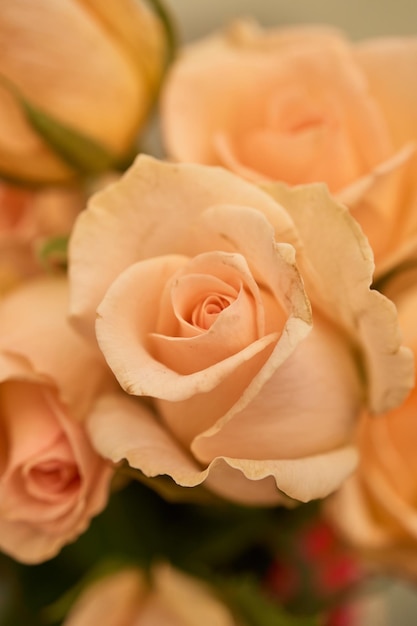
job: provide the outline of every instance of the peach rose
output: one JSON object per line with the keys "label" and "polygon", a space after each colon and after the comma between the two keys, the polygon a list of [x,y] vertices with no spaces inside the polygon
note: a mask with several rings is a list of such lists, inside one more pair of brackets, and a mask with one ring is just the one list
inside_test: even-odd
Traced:
{"label": "peach rose", "polygon": [[35,191],[11,185],[0,181],[0,293],[4,292],[10,287],[24,278],[40,272],[42,268],[39,256],[40,248],[49,238],[68,235],[79,212],[84,208],[86,200],[83,192],[77,188],[52,188]]}
{"label": "peach rose", "polygon": [[140,569],[128,568],[107,576],[95,582],[82,593],[65,621],[63,626],[91,626],[96,623],[105,626],[144,626],[150,624],[161,626],[239,626],[230,611],[215,596],[207,585],[165,564],[162,564],[152,569],[151,586]]}
{"label": "peach rose", "polygon": [[0,453],[0,548],[15,559],[28,563],[36,563],[54,556],[64,544],[75,539],[86,529],[92,516],[101,511],[106,504],[112,471],[108,463],[103,461],[91,447],[82,422],[90,410],[97,395],[108,382],[109,373],[99,351],[94,349],[75,333],[66,322],[67,287],[65,278],[47,278],[34,281],[14,290],[0,301],[0,428],[2,435]]}
{"label": "peach rose", "polygon": [[165,164],[142,155],[120,181],[94,196],[87,210],[79,216],[70,243],[71,313],[79,328],[98,342],[118,381],[129,394],[153,398],[153,411],[129,396],[104,410],[99,403],[87,422],[96,450],[116,462],[123,459],[149,476],[168,474],[179,484],[190,487],[204,482],[213,491],[240,502],[267,504],[285,501],[287,496],[300,500],[322,497],[334,490],[354,468],[357,457],[350,438],[358,411],[365,401],[375,412],[398,405],[408,390],[412,377],[410,355],[400,348],[395,309],[390,301],[369,288],[373,266],[369,245],[346,209],[333,201],[322,184],[290,191],[277,184],[271,191],[277,199],[225,170],[203,166]]}
{"label": "peach rose", "polygon": [[[369,552],[371,557],[391,568],[398,569],[417,578],[417,456],[416,452],[417,438],[417,387],[415,387],[403,405],[374,419],[367,414],[363,415],[358,431],[358,442],[360,453],[360,463],[357,471],[328,503],[328,510],[333,520],[348,538],[359,547]],[[405,340],[417,356],[417,329],[416,325],[417,299],[416,276],[414,272],[406,290],[394,293]]]}
{"label": "peach rose", "polygon": [[371,40],[352,45],[339,31],[323,27],[299,27],[264,30],[251,22],[240,21],[227,30],[190,45],[179,57],[167,81],[162,100],[162,130],[168,152],[177,160],[222,165],[253,181],[276,180],[294,184],[322,181],[348,205],[370,240],[379,272],[400,261],[412,250],[417,252],[417,159],[415,155],[417,135],[417,92],[414,78],[417,59],[417,38]]}
{"label": "peach rose", "polygon": [[3,7],[0,16],[1,79],[0,84],[0,172],[8,178],[36,183],[62,182],[85,173],[97,172],[118,164],[130,156],[138,133],[152,105],[165,67],[167,51],[166,33],[162,21],[145,0],[60,0],[59,4],[53,0],[15,0]]}

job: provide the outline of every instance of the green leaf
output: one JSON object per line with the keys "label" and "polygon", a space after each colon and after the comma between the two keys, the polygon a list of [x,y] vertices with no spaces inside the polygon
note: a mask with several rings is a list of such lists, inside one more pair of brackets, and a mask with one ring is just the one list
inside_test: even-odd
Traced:
{"label": "green leaf", "polygon": [[318,616],[296,616],[287,612],[276,603],[266,597],[261,591],[257,582],[249,577],[232,579],[227,579],[223,581],[219,585],[223,592],[225,599],[235,609],[247,626],[319,626],[320,622]]}
{"label": "green leaf", "polygon": [[69,165],[82,174],[96,174],[117,164],[118,158],[97,142],[86,135],[63,123],[40,108],[29,102],[15,85],[4,76],[0,76],[0,81],[19,102],[28,122],[37,133],[41,135],[45,142]]}
{"label": "green leaf", "polygon": [[66,268],[67,260],[68,236],[59,236],[48,239],[42,246],[38,252],[39,258],[43,266],[47,269]]}

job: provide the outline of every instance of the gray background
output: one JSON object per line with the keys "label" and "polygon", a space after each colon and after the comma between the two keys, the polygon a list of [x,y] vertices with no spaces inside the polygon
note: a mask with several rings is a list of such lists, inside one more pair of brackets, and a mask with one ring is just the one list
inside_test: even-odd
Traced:
{"label": "gray background", "polygon": [[239,16],[250,15],[255,17],[263,24],[286,24],[306,22],[318,22],[331,24],[344,28],[354,39],[380,35],[417,35],[417,0],[264,0],[165,0],[165,4],[169,7],[179,26],[183,39],[188,40],[201,36],[225,22]]}

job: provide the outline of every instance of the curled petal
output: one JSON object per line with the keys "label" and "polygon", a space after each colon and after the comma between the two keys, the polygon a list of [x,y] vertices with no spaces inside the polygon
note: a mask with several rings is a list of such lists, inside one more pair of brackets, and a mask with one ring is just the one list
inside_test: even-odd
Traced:
{"label": "curled petal", "polygon": [[[244,207],[254,207],[262,212],[273,223],[278,233],[276,240],[294,244],[297,240],[296,232],[287,212],[264,192],[239,178],[219,168],[207,169],[197,165],[176,165],[161,162],[141,154],[119,182],[98,193],[91,199],[88,210],[81,213],[74,228],[70,242],[69,251],[70,262],[69,273],[71,287],[70,312],[74,321],[89,337],[94,337],[94,326],[97,308],[110,285],[123,270],[140,260],[152,257],[170,254],[179,254],[191,257],[209,250],[233,250],[217,230],[206,242],[206,233],[203,238],[198,230],[198,221],[201,214],[214,205],[224,204],[225,198],[229,204]],[[252,240],[253,257],[256,248],[252,234],[246,231],[245,240]],[[123,241],[123,245],[114,245],[114,241]]]}
{"label": "curled petal", "polygon": [[417,90],[414,78],[417,59],[417,40],[413,37],[397,38],[378,38],[358,43],[355,47],[354,54],[357,61],[366,76],[371,93],[377,100],[387,120],[397,148],[400,148],[411,140],[417,141],[417,123],[415,113],[417,106]]}
{"label": "curled petal", "polygon": [[[353,447],[348,446],[319,455],[289,460],[249,460],[218,457],[205,469],[201,468],[176,442],[148,409],[137,401],[127,397],[114,395],[103,399],[88,421],[88,428],[95,447],[105,456],[115,462],[126,459],[132,467],[139,469],[149,477],[165,474],[171,476],[178,485],[193,487],[206,481],[208,486],[219,494],[240,502],[263,505],[270,505],[288,501],[286,496],[304,501],[327,496],[353,471],[357,461],[357,453]],[[117,435],[114,430],[114,420],[118,423]]]}
{"label": "curled petal", "polygon": [[413,385],[413,358],[410,350],[402,346],[396,309],[393,303],[371,287],[374,266],[371,248],[365,236],[346,208],[336,203],[322,185],[302,186],[292,189],[280,184],[272,184],[267,186],[272,195],[285,204],[303,240],[305,257],[300,258],[301,269],[311,301],[338,325],[342,325],[357,347],[363,360],[367,381],[367,401],[372,411],[378,413],[391,409],[402,402]]}
{"label": "curled petal", "polygon": [[[80,417],[86,410],[97,390],[105,382],[111,385],[111,376],[97,347],[86,342],[67,322],[66,315],[68,292],[68,285],[65,277],[49,277],[35,280],[25,284],[24,288],[15,290],[2,300],[0,308],[0,353],[20,357],[29,362],[33,373],[50,380],[60,390],[62,401],[70,406],[72,414]],[[51,345],[59,346],[59,349],[50,349]]]}

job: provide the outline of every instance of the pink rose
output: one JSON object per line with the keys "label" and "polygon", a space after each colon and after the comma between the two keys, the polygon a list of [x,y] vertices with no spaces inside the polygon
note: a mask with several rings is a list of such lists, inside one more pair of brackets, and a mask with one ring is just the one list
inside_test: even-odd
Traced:
{"label": "pink rose", "polygon": [[39,254],[40,249],[48,238],[68,235],[77,215],[85,206],[85,197],[79,188],[52,188],[35,191],[0,182],[0,293],[5,291],[23,278],[39,273],[42,269]]}
{"label": "pink rose", "polygon": [[[374,559],[390,569],[397,569],[417,579],[417,457],[416,453],[417,431],[417,388],[415,387],[403,405],[374,419],[368,414],[363,415],[358,431],[358,442],[360,453],[360,463],[357,471],[327,505],[332,519],[350,541],[368,553]],[[399,318],[406,342],[417,356],[417,331],[416,324],[417,302],[416,276],[415,271],[409,275],[405,274],[400,285],[395,281],[393,295],[399,311]]]}
{"label": "pink rose", "polygon": [[161,564],[152,569],[151,585],[139,569],[131,568],[122,570],[98,580],[84,590],[65,621],[63,626],[90,626],[97,624],[104,626],[142,626],[153,624],[160,626],[188,626],[192,625],[205,626],[239,626],[237,622],[225,605],[221,603],[207,585],[165,564]]}
{"label": "pink rose", "polygon": [[77,335],[66,322],[67,286],[64,278],[45,278],[25,285],[14,290],[0,301],[0,427],[2,435],[0,475],[0,548],[15,559],[28,563],[36,563],[54,556],[65,543],[73,540],[86,529],[92,516],[101,511],[106,504],[112,469],[91,447],[82,422],[88,414],[97,395],[109,385],[109,374],[98,350],[93,348]]}
{"label": "pink rose", "polygon": [[277,198],[225,170],[196,165],[171,165],[142,156],[119,182],[96,194],[76,223],[70,245],[71,312],[75,323],[98,344],[123,389],[134,396],[153,398],[153,409],[127,396],[92,412],[87,422],[96,450],[115,462],[125,459],[148,476],[167,474],[179,484],[190,487],[202,483],[219,494],[241,502],[264,504],[323,497],[338,487],[355,466],[356,452],[350,441],[358,412],[365,402],[375,412],[397,405],[407,392],[412,378],[410,356],[400,345],[393,303],[369,288],[372,278],[372,257],[365,237],[345,209],[334,202],[321,184],[290,191],[277,184],[271,191]]}
{"label": "pink rose", "polygon": [[417,252],[417,188],[416,184],[417,96],[414,77],[417,60],[417,38],[371,40],[351,45],[338,31],[323,27],[300,27],[265,30],[250,22],[240,21],[228,29],[188,46],[174,65],[164,91],[161,108],[163,135],[168,152],[177,160],[222,165],[253,181],[278,180],[293,184],[322,181],[347,204],[371,241],[379,273],[400,260],[412,251]]}

